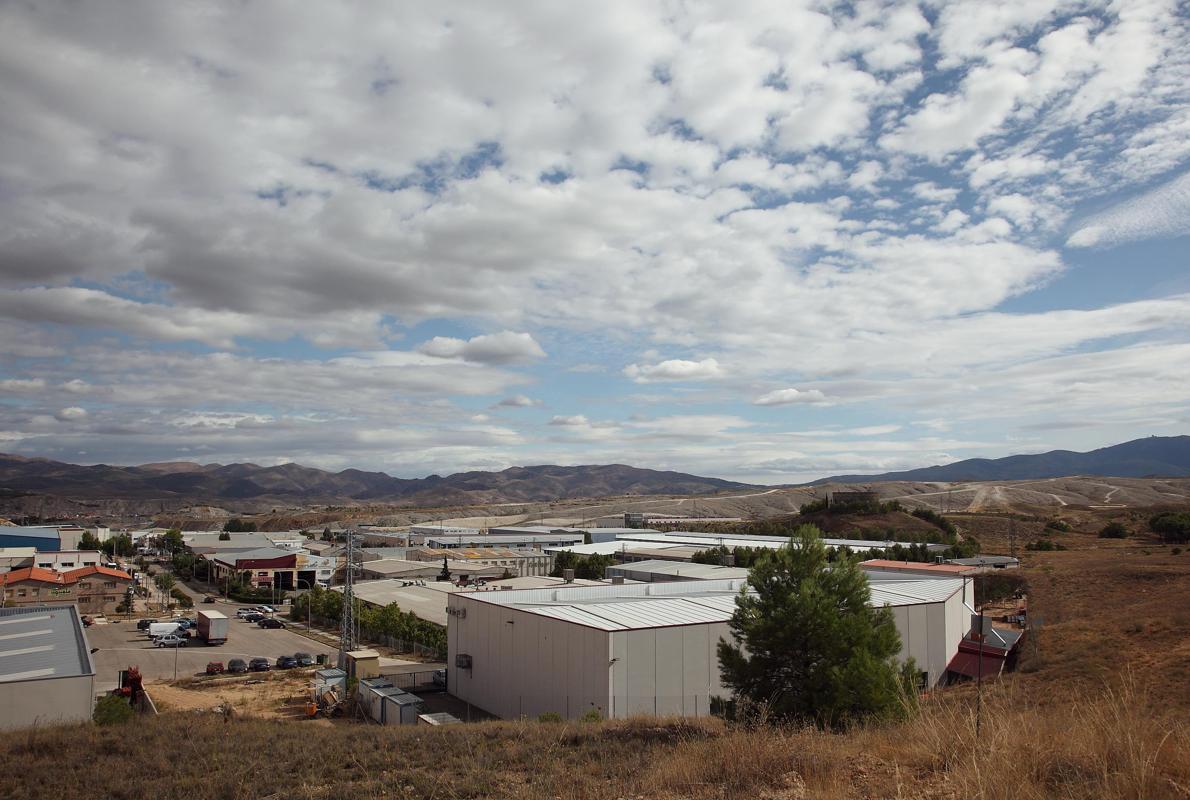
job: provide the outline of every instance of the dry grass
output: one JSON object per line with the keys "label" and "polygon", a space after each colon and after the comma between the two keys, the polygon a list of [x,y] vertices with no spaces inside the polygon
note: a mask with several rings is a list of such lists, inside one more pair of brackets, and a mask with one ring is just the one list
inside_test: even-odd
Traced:
{"label": "dry grass", "polygon": [[721,722],[643,719],[603,724],[500,722],[441,728],[385,728],[363,725],[333,727],[239,718],[227,722],[211,714],[167,714],[122,731],[87,726],[41,729],[0,738],[0,768],[6,776],[2,795],[15,798],[106,797],[131,800],[160,794],[192,800],[283,797],[288,799],[393,797],[480,798],[824,798],[978,798],[982,800],[1049,798],[1170,800],[1190,796],[1190,730],[1183,712],[1157,709],[1136,681],[1129,678],[1103,688],[1076,705],[1033,705],[1022,682],[1004,681],[985,692],[981,735],[976,737],[973,692],[950,693],[927,705],[921,716],[900,725],[862,729],[841,736],[808,730],[730,728]]}

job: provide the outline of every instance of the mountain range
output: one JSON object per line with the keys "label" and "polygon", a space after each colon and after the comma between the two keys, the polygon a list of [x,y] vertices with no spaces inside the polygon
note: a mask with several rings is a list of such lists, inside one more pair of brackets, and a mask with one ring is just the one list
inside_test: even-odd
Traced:
{"label": "mountain range", "polygon": [[0,454],[0,489],[83,499],[187,500],[198,503],[220,503],[264,500],[313,504],[350,502],[431,505],[458,505],[499,502],[521,502],[622,495],[694,495],[751,487],[747,484],[668,471],[644,469],[623,465],[554,466],[550,465],[515,467],[497,472],[474,471],[414,479],[397,478],[382,472],[368,472],[355,469],[331,472],[290,463],[266,467],[248,463],[202,465],[189,462],[154,463],[137,466],[77,465],[44,459]]}
{"label": "mountain range", "polygon": [[1153,436],[1081,453],[1067,450],[1056,450],[1039,454],[1017,455],[996,459],[969,459],[948,464],[872,475],[841,475],[815,481],[812,485],[827,483],[865,483],[885,481],[916,481],[935,482],[1039,479],[1083,475],[1129,478],[1158,477],[1190,477],[1190,436],[1157,437]]}
{"label": "mountain range", "polygon": [[[677,472],[646,469],[619,464],[571,466],[542,465],[511,468],[496,472],[474,471],[409,479],[355,469],[331,472],[290,463],[266,467],[250,463],[202,464],[187,462],[154,463],[137,466],[77,465],[40,458],[0,454],[0,494],[36,495],[85,500],[168,501],[170,505],[189,504],[235,505],[269,503],[308,504],[395,504],[407,506],[433,506],[531,502],[630,495],[707,495],[722,491],[758,488],[753,485]],[[970,459],[949,464],[881,474],[836,476],[809,483],[935,482],[1044,479],[1080,475],[1131,478],[1150,477],[1190,477],[1190,436],[1145,438],[1084,453],[1063,450],[993,459]]]}

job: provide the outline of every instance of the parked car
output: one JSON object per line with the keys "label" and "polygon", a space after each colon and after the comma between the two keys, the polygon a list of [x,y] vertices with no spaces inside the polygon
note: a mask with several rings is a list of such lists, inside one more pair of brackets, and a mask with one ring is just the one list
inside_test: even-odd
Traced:
{"label": "parked car", "polygon": [[224,673],[226,671],[223,662],[217,661],[213,661],[207,663],[205,671],[207,675],[215,675]]}
{"label": "parked car", "polygon": [[299,666],[298,661],[292,656],[283,655],[277,658],[275,665],[277,669],[290,669]]}
{"label": "parked car", "polygon": [[270,629],[275,629],[284,628],[285,626],[283,622],[274,618],[262,618],[257,623],[261,628]]}
{"label": "parked car", "polygon": [[313,666],[315,662],[311,654],[303,652],[294,653],[294,658],[300,667]]}
{"label": "parked car", "polygon": [[255,609],[244,607],[240,607],[242,608],[237,609],[236,614],[237,617],[242,619],[249,614],[254,613],[258,613]]}
{"label": "parked car", "polygon": [[257,657],[250,660],[248,668],[251,671],[269,671],[270,669],[269,659],[261,657]]}
{"label": "parked car", "polygon": [[242,659],[234,658],[227,661],[227,673],[244,673],[248,671],[248,664]]}
{"label": "parked car", "polygon": [[217,602],[217,598],[213,596],[204,597],[202,602],[206,604],[213,604]]}
{"label": "parked car", "polygon": [[245,615],[241,618],[248,622],[258,622],[265,619],[265,615],[258,612],[251,612]]}
{"label": "parked car", "polygon": [[157,638],[154,642],[155,647],[185,647],[188,643],[188,639],[184,637],[174,634],[169,634]]}
{"label": "parked car", "polygon": [[276,613],[276,609],[271,606],[267,605],[261,605],[255,608],[258,611],[265,614],[269,614]]}
{"label": "parked car", "polygon": [[137,623],[137,630],[147,630],[153,623],[158,621],[153,619],[140,619]]}
{"label": "parked car", "polygon": [[196,620],[188,618],[179,618],[174,620],[179,626],[181,630],[187,630],[196,627]]}

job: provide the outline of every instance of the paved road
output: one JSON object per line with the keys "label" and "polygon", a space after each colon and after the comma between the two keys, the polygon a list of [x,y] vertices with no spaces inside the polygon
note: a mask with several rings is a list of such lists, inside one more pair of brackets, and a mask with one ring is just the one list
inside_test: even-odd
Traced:
{"label": "paved road", "polygon": [[[146,679],[173,679],[175,672],[175,651],[171,648],[154,648],[144,632],[137,630],[133,620],[98,624],[86,629],[86,635],[91,648],[99,648],[92,656],[96,671],[95,692],[100,693],[116,686],[118,670],[137,665]],[[327,653],[333,657],[334,648],[314,642],[291,629],[261,629],[257,624],[230,619],[228,641],[222,646],[210,647],[191,641],[190,646],[176,649],[176,671],[179,678],[202,673],[207,663],[216,660],[226,662],[233,658],[267,657],[273,664],[278,656],[306,652],[316,656],[320,653]],[[235,607],[219,604],[220,610],[232,617]]]}

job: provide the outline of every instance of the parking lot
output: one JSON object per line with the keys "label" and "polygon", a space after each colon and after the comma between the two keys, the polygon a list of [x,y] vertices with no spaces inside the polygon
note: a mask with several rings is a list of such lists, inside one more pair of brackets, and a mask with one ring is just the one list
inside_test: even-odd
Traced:
{"label": "parking lot", "polygon": [[[176,675],[180,678],[203,673],[208,661],[227,661],[233,658],[248,660],[255,657],[267,657],[272,665],[279,656],[303,652],[313,654],[327,653],[334,659],[332,649],[295,632],[287,619],[285,629],[263,629],[254,623],[248,623],[234,618],[235,607],[221,604],[219,609],[230,616],[228,639],[224,645],[209,647],[192,638],[188,647],[175,648],[155,648],[144,631],[136,630],[136,619],[98,623],[85,630],[91,649],[99,648],[92,656],[96,671],[95,692],[103,692],[117,685],[118,671],[136,665],[146,680],[170,680]],[[187,613],[192,619],[201,606]]]}

